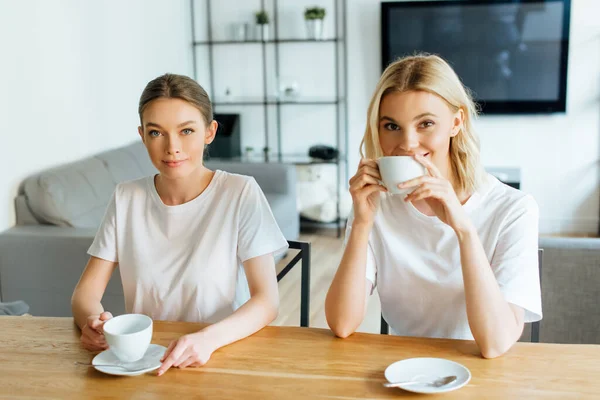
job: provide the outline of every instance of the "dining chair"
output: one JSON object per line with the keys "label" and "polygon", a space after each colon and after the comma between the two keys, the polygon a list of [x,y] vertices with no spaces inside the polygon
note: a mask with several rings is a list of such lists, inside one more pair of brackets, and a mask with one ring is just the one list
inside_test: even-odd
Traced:
{"label": "dining chair", "polygon": [[310,290],[310,260],[311,244],[307,242],[295,241],[287,241],[290,249],[300,250],[295,256],[281,271],[277,276],[277,282],[281,281],[294,266],[301,260],[301,292],[300,315],[300,327],[309,327]]}
{"label": "dining chair", "polygon": [[[530,341],[533,343],[539,343],[540,337],[540,321],[531,323],[531,337]],[[543,249],[538,249],[538,269],[540,284],[540,288],[542,284],[542,277],[543,255]],[[389,326],[385,320],[382,313],[381,318],[380,334],[389,334]]]}

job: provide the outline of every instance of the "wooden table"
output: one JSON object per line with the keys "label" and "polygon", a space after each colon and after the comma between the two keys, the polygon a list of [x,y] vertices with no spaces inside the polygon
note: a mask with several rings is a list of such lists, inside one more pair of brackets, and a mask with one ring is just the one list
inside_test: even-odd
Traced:
{"label": "wooden table", "polygon": [[[170,369],[164,376],[158,377],[151,373],[136,377],[116,377],[103,374],[91,368],[73,365],[75,361],[90,362],[93,355],[79,347],[79,335],[71,318],[0,317],[0,398],[58,398],[103,398],[156,399],[160,398],[253,399],[328,398],[333,399],[423,397],[396,389],[386,389],[381,386],[386,366],[397,360],[414,357],[441,357],[459,362],[471,370],[473,377],[468,385],[456,391],[426,398],[463,399],[531,399],[538,398],[575,399],[600,397],[600,346],[588,345],[518,344],[505,356],[494,360],[481,359],[474,342],[397,337],[368,334],[355,334],[344,340],[335,338],[328,330],[308,328],[268,327],[249,338],[217,351],[205,368]],[[198,330],[200,324],[156,322],[153,342],[164,345],[183,334]]]}

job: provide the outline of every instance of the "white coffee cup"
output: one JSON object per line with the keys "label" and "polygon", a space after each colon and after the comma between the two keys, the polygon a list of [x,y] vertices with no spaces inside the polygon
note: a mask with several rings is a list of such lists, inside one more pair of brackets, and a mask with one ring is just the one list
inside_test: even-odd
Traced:
{"label": "white coffee cup", "polygon": [[149,346],[152,338],[153,328],[153,322],[151,318],[142,314],[125,314],[113,318],[104,323],[103,329],[104,335],[110,349],[118,359],[124,362],[132,362],[140,360],[143,357]]}
{"label": "white coffee cup", "polygon": [[399,184],[426,174],[425,168],[411,156],[386,156],[378,159],[377,162],[383,183],[390,193],[395,194],[401,194],[405,195],[413,191],[414,187],[400,189],[397,184]]}

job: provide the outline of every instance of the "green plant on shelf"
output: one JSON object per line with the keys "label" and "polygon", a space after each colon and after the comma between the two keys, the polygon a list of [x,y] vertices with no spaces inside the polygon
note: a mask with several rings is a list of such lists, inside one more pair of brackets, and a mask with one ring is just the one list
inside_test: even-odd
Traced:
{"label": "green plant on shelf", "polygon": [[256,24],[260,25],[264,25],[269,24],[270,20],[269,15],[265,10],[262,10],[255,13],[256,23]]}
{"label": "green plant on shelf", "polygon": [[304,14],[305,20],[322,20],[325,18],[326,12],[325,8],[314,6],[315,7],[310,7],[305,9],[305,13]]}

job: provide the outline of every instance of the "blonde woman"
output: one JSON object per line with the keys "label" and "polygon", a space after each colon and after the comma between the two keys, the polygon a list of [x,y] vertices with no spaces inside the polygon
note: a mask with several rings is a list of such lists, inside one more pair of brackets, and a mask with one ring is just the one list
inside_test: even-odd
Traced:
{"label": "blonde woman", "polygon": [[159,320],[213,323],[204,329],[183,336],[171,343],[162,360],[158,376],[173,367],[203,366],[217,349],[253,334],[274,320],[278,312],[279,299],[273,254],[289,246],[275,221],[265,197],[255,180],[251,177],[210,170],[203,163],[204,148],[214,140],[217,129],[208,95],[198,83],[185,75],[165,74],[149,82],[139,100],[139,135],[158,174],[117,185],[103,221],[89,250],[90,259],[73,294],[72,309],[75,322],[82,330],[81,341],[83,346],[93,352],[108,348],[102,330],[104,323],[113,316],[100,303],[112,273],[118,267],[121,275],[127,313],[142,313]]}
{"label": "blonde woman", "polygon": [[[348,221],[345,252],[326,298],[326,315],[329,326],[338,337],[346,337],[355,331],[365,317],[367,298],[377,286],[383,315],[396,335],[475,340],[483,356],[489,359],[502,355],[519,339],[525,323],[540,320],[542,316],[538,263],[538,206],[532,197],[501,183],[482,169],[479,156],[479,142],[472,125],[477,112],[468,91],[448,64],[436,55],[418,55],[397,60],[384,71],[369,106],[367,126],[361,147],[362,157],[356,175],[350,179],[350,191],[353,201],[353,212]],[[427,175],[400,184],[401,188],[415,188],[406,196],[391,195],[379,184],[380,175],[375,161],[379,156],[412,156],[427,169]]]}

